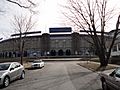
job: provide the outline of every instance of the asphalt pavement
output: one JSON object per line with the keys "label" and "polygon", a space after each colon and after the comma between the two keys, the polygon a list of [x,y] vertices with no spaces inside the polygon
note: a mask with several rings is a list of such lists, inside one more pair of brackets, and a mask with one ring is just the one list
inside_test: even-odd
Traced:
{"label": "asphalt pavement", "polygon": [[2,88],[2,90],[102,90],[101,88],[101,84],[100,82],[98,73],[93,72],[89,70],[78,65],[79,62],[80,64],[80,61],[72,61],[68,62],[60,61],[58,62],[45,62],[45,67],[44,67],[41,69],[34,69],[26,70],[26,75],[25,79],[21,80],[18,80],[11,83],[9,87],[5,88]]}

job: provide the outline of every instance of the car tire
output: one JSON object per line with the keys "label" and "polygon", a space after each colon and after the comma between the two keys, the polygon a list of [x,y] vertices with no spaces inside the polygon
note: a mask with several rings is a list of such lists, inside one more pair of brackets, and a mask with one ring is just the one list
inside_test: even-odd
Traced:
{"label": "car tire", "polygon": [[102,89],[104,90],[108,90],[108,85],[107,87],[106,81],[102,81]]}
{"label": "car tire", "polygon": [[24,70],[21,74],[21,75],[20,79],[24,79],[25,77],[25,73]]}
{"label": "car tire", "polygon": [[6,76],[4,79],[3,84],[4,87],[8,87],[10,83],[10,78]]}

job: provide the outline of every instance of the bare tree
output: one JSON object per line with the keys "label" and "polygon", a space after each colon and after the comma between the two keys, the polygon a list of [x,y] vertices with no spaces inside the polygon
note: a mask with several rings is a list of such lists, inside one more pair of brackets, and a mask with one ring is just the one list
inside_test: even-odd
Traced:
{"label": "bare tree", "polygon": [[32,15],[28,17],[22,16],[23,15],[19,16],[14,16],[13,23],[13,27],[15,31],[15,32],[19,33],[17,35],[19,39],[18,43],[19,41],[19,45],[17,46],[19,46],[20,58],[21,64],[23,64],[23,54],[25,42],[26,42],[24,38],[26,37],[28,30],[29,32],[32,28],[33,30],[34,25],[35,27],[35,22],[32,21],[32,17],[34,17]]}
{"label": "bare tree", "polygon": [[108,9],[107,6],[107,0],[69,0],[69,5],[64,7],[70,11],[68,12],[63,14],[76,26],[80,29],[81,29],[85,32],[91,37],[92,41],[91,43],[93,44],[96,50],[96,52],[98,56],[100,61],[100,65],[101,67],[103,66],[107,66],[109,59],[110,59],[111,51],[115,41],[118,34],[119,25],[120,21],[118,20],[120,20],[120,16],[119,15],[117,23],[116,25],[116,29],[113,37],[112,38],[111,43],[108,48],[106,45],[106,37],[105,33],[107,21],[108,22],[113,16],[114,7],[113,9]]}
{"label": "bare tree", "polygon": [[38,5],[31,0],[5,0],[11,3],[15,4],[22,8],[24,8],[30,10],[30,12],[34,13],[36,12],[32,9],[34,8]]}
{"label": "bare tree", "polygon": [[[23,8],[29,10],[31,14],[32,13],[34,14],[38,13],[38,11],[34,9],[38,6],[38,3],[34,0],[5,0],[5,1],[20,7],[21,8]],[[0,7],[0,14],[5,12],[6,10],[2,7]],[[1,3],[3,3],[2,0],[0,2]]]}

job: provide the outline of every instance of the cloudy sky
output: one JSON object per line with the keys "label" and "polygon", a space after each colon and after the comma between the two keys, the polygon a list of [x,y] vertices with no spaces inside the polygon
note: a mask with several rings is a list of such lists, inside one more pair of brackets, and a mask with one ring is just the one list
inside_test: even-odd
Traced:
{"label": "cloudy sky", "polygon": [[[65,23],[64,22],[64,18],[62,14],[61,15],[61,10],[63,10],[60,5],[66,5],[67,0],[33,0],[37,2],[38,6],[36,9],[36,10],[40,12],[36,15],[34,20],[37,20],[37,24],[33,31],[37,31],[39,30],[43,32],[44,34],[44,32],[48,32],[48,28],[51,27],[56,27],[63,26],[61,27],[67,26],[71,26]],[[10,3],[5,1],[6,0],[0,0],[0,9],[1,7],[4,12],[5,10],[5,12],[0,14],[0,36],[4,38],[5,39],[10,37],[10,35],[14,33],[13,27],[11,26],[12,20],[11,22],[13,15],[24,13],[26,16],[29,12],[26,10],[22,9],[16,5]],[[120,5],[118,5],[120,1],[118,0],[109,0],[109,7],[113,7],[115,6],[119,8],[120,7]],[[112,22],[110,22],[110,27],[108,28],[113,29],[115,28],[115,21],[117,20],[115,16]],[[117,9],[119,10],[120,10],[120,9]],[[39,2],[40,1],[42,2]]]}

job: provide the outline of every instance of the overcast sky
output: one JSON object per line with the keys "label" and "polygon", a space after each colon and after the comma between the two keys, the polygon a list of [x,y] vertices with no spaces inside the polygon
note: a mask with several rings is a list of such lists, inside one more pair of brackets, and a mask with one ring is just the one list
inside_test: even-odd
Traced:
{"label": "overcast sky", "polygon": [[[48,28],[51,27],[56,27],[63,26],[61,27],[67,26],[71,26],[69,25],[64,23],[64,18],[62,14],[61,15],[61,10],[62,10],[60,5],[65,5],[67,0],[42,0],[44,1],[40,0],[33,0],[37,2],[40,1],[42,1],[38,3],[39,6],[35,9],[39,11],[39,15],[38,13],[35,17],[35,21],[36,19],[38,23],[37,24],[33,31],[37,31],[39,30],[43,32],[44,34],[44,32],[48,32]],[[16,5],[10,3],[5,1],[6,0],[0,0],[0,9],[1,7],[3,11],[6,11],[2,14],[0,14],[0,36],[4,38],[5,39],[10,37],[10,35],[14,33],[14,31],[11,25],[11,20],[13,16],[13,15],[17,14],[21,14],[21,12],[25,14],[28,14],[28,11],[23,9],[22,9]],[[109,7],[111,7],[115,6],[119,8],[120,8],[119,2],[120,2],[119,0],[108,0],[110,1],[109,3]],[[116,18],[115,16],[112,22],[110,22],[110,27],[108,28],[113,29],[115,28],[115,26]],[[119,9],[118,8],[118,12],[120,12]]]}

